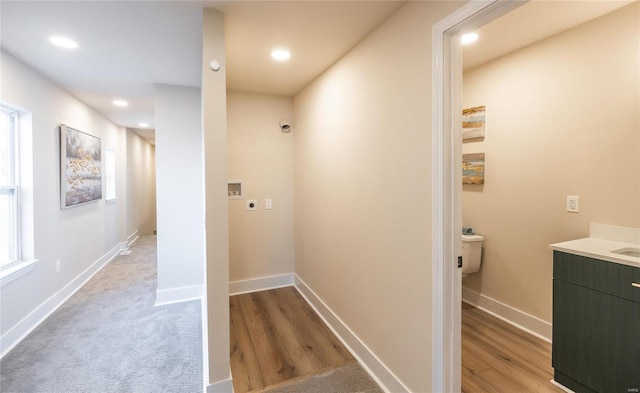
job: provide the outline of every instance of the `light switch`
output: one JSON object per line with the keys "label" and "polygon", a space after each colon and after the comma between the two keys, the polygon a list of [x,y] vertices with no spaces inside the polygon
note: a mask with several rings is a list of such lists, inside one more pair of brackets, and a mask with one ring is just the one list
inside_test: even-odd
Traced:
{"label": "light switch", "polygon": [[270,210],[268,209],[272,209],[272,199],[265,199],[265,209]]}

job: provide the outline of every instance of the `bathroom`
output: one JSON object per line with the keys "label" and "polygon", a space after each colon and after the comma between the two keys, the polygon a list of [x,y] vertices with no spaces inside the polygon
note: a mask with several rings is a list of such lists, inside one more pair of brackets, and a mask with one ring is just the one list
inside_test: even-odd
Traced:
{"label": "bathroom", "polygon": [[[638,184],[640,165],[640,85],[637,19],[640,5],[636,2],[489,62],[464,71],[463,108],[485,106],[484,136],[463,140],[462,154],[484,153],[484,181],[480,184],[463,184],[463,225],[483,236],[481,264],[478,271],[463,278],[463,300],[490,311],[550,341],[552,314],[552,253],[548,244],[588,237],[590,222],[640,229],[640,188]],[[578,197],[575,211],[568,211],[567,200],[569,196]]]}

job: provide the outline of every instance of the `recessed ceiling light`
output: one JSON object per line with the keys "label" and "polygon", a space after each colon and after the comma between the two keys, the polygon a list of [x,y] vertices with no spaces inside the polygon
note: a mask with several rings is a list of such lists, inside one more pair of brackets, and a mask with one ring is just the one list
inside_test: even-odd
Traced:
{"label": "recessed ceiling light", "polygon": [[286,50],[278,49],[277,50],[273,50],[271,53],[271,57],[276,60],[280,61],[284,61],[289,59],[291,56],[290,52]]}
{"label": "recessed ceiling light", "polygon": [[120,107],[124,107],[128,106],[128,102],[124,100],[118,99],[117,99],[113,101],[113,103],[114,105]]}
{"label": "recessed ceiling light", "polygon": [[467,33],[469,34],[464,34],[461,38],[461,43],[464,45],[475,42],[478,38],[478,34],[476,33]]}
{"label": "recessed ceiling light", "polygon": [[139,127],[143,127],[144,128],[149,127],[149,124],[147,123],[139,123],[138,125]]}
{"label": "recessed ceiling light", "polygon": [[49,36],[49,41],[53,44],[60,47],[68,49],[74,49],[78,48],[78,44],[74,41],[70,39],[64,37],[58,36]]}

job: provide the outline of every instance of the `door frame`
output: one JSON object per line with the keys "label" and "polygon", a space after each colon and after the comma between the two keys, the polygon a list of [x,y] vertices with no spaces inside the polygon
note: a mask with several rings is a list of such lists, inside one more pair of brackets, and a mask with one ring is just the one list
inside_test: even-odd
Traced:
{"label": "door frame", "polygon": [[458,266],[458,258],[461,254],[462,206],[462,152],[461,125],[462,99],[462,48],[459,38],[461,34],[478,28],[526,3],[529,0],[473,0],[432,26],[432,112],[433,116],[432,141],[433,175],[432,226],[432,364],[432,392],[461,392],[461,317],[462,283],[461,270]]}

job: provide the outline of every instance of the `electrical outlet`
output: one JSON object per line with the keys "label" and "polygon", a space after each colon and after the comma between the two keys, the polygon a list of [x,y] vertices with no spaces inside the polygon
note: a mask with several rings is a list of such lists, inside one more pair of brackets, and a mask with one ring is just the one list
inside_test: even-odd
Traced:
{"label": "electrical outlet", "polygon": [[246,200],[246,210],[257,210],[257,200]]}
{"label": "electrical outlet", "polygon": [[579,211],[579,196],[567,196],[566,203],[566,211],[569,212],[578,213]]}
{"label": "electrical outlet", "polygon": [[55,263],[56,274],[59,274],[61,270],[61,261],[59,260],[58,259]]}

